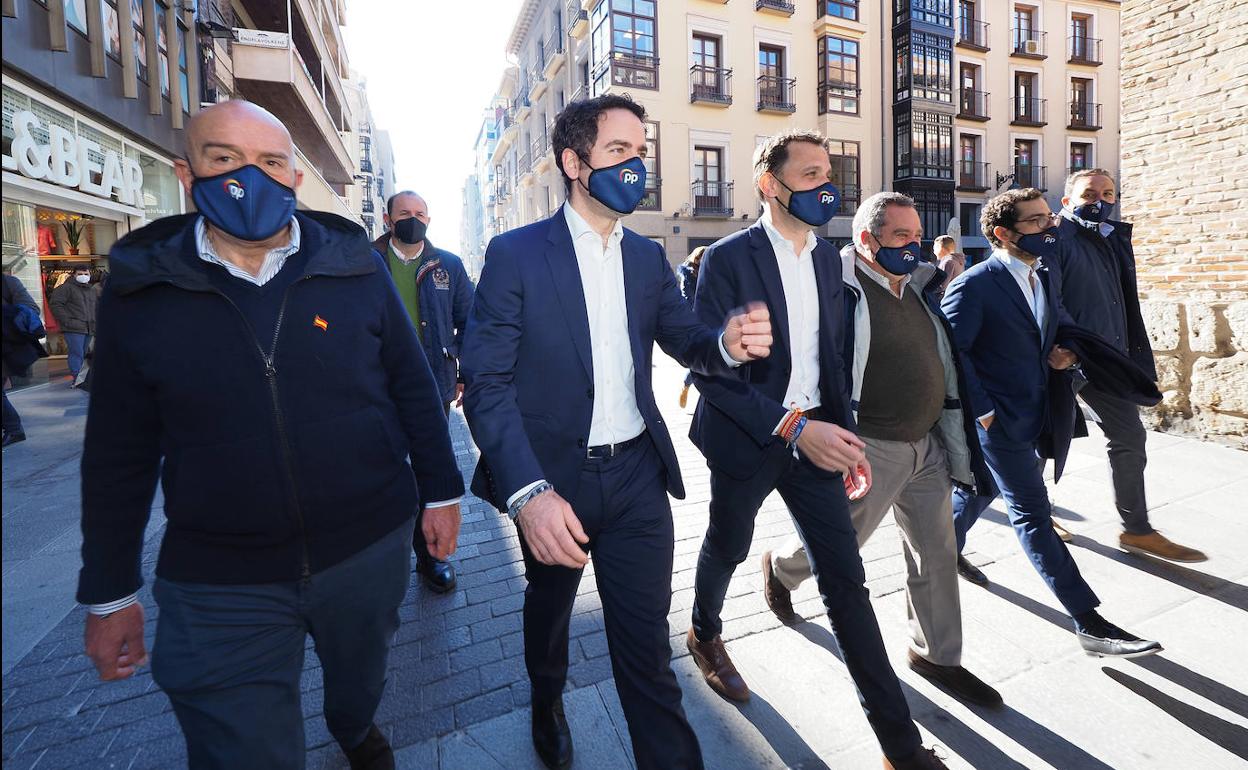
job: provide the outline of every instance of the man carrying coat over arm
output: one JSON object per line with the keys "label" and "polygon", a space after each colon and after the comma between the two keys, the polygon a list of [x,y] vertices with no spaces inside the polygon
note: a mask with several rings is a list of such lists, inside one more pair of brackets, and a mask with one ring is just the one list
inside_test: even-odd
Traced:
{"label": "man carrying coat over arm", "polygon": [[481,455],[472,490],[518,522],[528,584],[524,608],[525,659],[532,687],[532,735],[536,752],[548,768],[566,768],[572,763],[572,743],[561,700],[567,673],[570,617],[582,571],[592,553],[614,675],[639,769],[702,768],[700,747],[680,705],[681,692],[671,668],[667,618],[670,607],[674,533],[668,493],[680,499],[685,493],[673,445],[652,393],[651,366],[653,343],[694,371],[720,373],[767,354],[771,340],[766,308],[729,313],[722,333],[701,324],[682,298],[661,246],[622,227],[619,220],[636,208],[646,191],[644,108],[625,96],[607,95],[571,104],[558,116],[552,138],[555,161],[565,177],[569,200],[553,217],[495,237],[488,247],[461,358],[466,416]]}

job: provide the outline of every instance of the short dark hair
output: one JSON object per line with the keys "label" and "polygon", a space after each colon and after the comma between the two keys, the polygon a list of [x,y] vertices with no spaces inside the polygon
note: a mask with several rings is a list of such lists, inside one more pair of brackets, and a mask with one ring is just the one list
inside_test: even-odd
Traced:
{"label": "short dark hair", "polygon": [[386,215],[392,217],[393,215],[393,204],[398,197],[405,196],[413,196],[423,199],[419,194],[412,190],[402,190],[391,195],[386,202]]}
{"label": "short dark hair", "polygon": [[829,148],[829,142],[820,132],[806,129],[790,128],[770,137],[756,148],[753,159],[753,179],[756,192],[761,200],[762,195],[759,182],[763,174],[770,172],[776,177],[787,160],[789,153],[788,146],[793,142],[805,142],[821,147],[826,153]]}
{"label": "short dark hair", "polygon": [[587,157],[597,139],[599,116],[610,109],[626,109],[643,122],[648,118],[644,106],[633,101],[629,95],[606,94],[593,98],[571,102],[557,116],[551,138],[555,162],[563,178],[566,190],[570,191],[572,181],[563,170],[562,151],[570,148],[581,158]]}
{"label": "short dark hair", "polygon": [[1043,193],[1039,190],[1034,188],[1019,189],[1009,190],[991,199],[985,205],[981,214],[980,222],[983,235],[995,246],[999,247],[1003,245],[993,232],[994,228],[998,226],[1011,230],[1018,222],[1018,204],[1025,201],[1035,200],[1043,197]]}

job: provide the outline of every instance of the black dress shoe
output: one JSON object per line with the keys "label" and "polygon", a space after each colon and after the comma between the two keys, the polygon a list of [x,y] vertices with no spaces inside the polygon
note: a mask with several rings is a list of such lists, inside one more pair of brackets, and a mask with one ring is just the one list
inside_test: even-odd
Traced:
{"label": "black dress shoe", "polygon": [[1003,703],[1001,695],[992,687],[961,666],[942,666],[929,661],[910,650],[908,654],[909,667],[918,674],[939,685],[962,701],[991,708],[1000,707]]}
{"label": "black dress shoe", "polygon": [[959,555],[957,559],[957,568],[959,576],[971,583],[980,587],[988,587],[989,581],[985,574],[979,569],[973,565],[964,557]]}
{"label": "black dress shoe", "polygon": [[351,770],[395,770],[395,761],[392,749],[386,738],[374,724],[370,728],[363,742],[357,747],[346,752]]}
{"label": "black dress shoe", "polygon": [[532,739],[535,750],[545,766],[551,770],[565,770],[571,766],[573,759],[573,745],[561,698],[545,704],[536,700],[532,704]]}
{"label": "black dress shoe", "polygon": [[1096,615],[1092,621],[1084,624],[1082,629],[1077,629],[1076,633],[1082,647],[1089,656],[1103,657],[1135,658],[1154,654],[1163,650],[1159,642],[1139,638]]}
{"label": "black dress shoe", "polygon": [[26,440],[25,432],[9,432],[3,434],[2,446],[7,447],[13,444]]}
{"label": "black dress shoe", "polygon": [[429,556],[422,558],[418,556],[417,563],[417,571],[423,578],[427,586],[436,593],[448,593],[456,588],[456,573],[454,568],[449,562],[436,559]]}

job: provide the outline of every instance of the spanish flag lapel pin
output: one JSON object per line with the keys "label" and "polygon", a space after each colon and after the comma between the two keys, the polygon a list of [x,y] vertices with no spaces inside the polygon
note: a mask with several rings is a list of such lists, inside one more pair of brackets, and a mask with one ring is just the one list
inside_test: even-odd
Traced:
{"label": "spanish flag lapel pin", "polygon": [[327,332],[329,326],[328,322],[324,319],[318,314],[314,316],[313,325],[317,327],[323,331]]}

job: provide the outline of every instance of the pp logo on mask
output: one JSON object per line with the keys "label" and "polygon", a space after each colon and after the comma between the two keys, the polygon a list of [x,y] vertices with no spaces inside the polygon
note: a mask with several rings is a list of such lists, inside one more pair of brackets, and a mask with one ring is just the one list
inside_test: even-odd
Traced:
{"label": "pp logo on mask", "polygon": [[834,194],[826,190],[821,192],[819,198],[819,203],[825,205],[831,205],[835,203],[836,199]]}
{"label": "pp logo on mask", "polygon": [[910,251],[906,250],[906,251],[901,252],[901,257],[904,261],[909,262],[915,261],[915,257]]}
{"label": "pp logo on mask", "polygon": [[631,169],[626,168],[620,170],[620,178],[621,182],[631,185],[638,183],[639,179],[639,176],[637,172]]}
{"label": "pp logo on mask", "polygon": [[238,180],[232,178],[225,181],[224,188],[231,197],[236,200],[240,200],[245,197],[245,190],[242,185]]}
{"label": "pp logo on mask", "polygon": [[1056,242],[1056,237],[1051,234],[1046,234],[1044,238],[1044,244],[1051,244]]}

